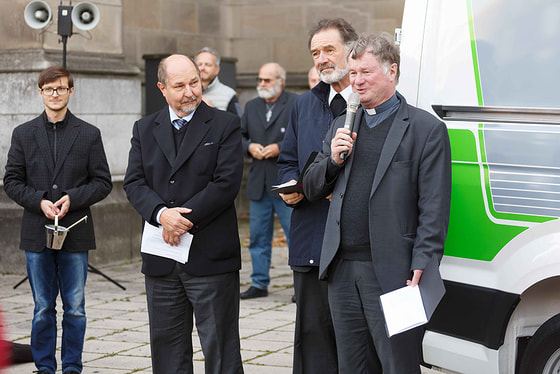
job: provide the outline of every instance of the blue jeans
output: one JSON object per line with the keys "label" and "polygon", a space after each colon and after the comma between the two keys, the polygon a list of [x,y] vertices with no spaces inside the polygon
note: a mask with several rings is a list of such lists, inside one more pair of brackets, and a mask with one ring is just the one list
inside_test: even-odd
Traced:
{"label": "blue jeans", "polygon": [[65,250],[53,250],[45,248],[41,253],[26,252],[27,271],[35,303],[31,334],[31,347],[35,364],[38,370],[45,370],[50,374],[54,374],[57,366],[55,355],[57,330],[56,317],[56,301],[59,289],[63,305],[62,338],[61,356],[63,373],[69,370],[82,371],[82,353],[86,326],[85,303],[85,295],[84,290],[87,276],[88,262],[88,252],[69,252]]}
{"label": "blue jeans", "polygon": [[269,194],[265,192],[260,200],[250,200],[250,239],[249,250],[251,254],[253,271],[251,275],[252,281],[252,286],[261,289],[266,289],[270,283],[269,269],[270,269],[274,219],[274,212],[278,217],[281,225],[287,238],[289,233],[292,208],[289,207],[280,199],[271,198]]}

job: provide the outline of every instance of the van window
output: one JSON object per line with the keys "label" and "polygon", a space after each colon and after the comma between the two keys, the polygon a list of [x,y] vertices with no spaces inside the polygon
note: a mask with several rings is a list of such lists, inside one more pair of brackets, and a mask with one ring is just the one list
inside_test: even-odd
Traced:
{"label": "van window", "polygon": [[473,19],[484,106],[542,107],[549,108],[560,108],[560,73],[560,49],[557,45],[560,41],[560,0],[544,0],[522,1],[500,0],[490,2],[483,0],[472,0]]}

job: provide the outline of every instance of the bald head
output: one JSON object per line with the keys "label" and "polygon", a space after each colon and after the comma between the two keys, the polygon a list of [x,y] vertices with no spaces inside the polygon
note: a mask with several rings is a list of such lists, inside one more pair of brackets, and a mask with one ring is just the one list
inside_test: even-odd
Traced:
{"label": "bald head", "polygon": [[188,69],[192,65],[195,69],[200,79],[200,72],[198,67],[192,58],[184,55],[178,54],[173,54],[161,60],[158,69],[158,81],[165,85],[169,79],[168,74],[169,69],[178,70],[176,69],[186,68]]}
{"label": "bald head", "polygon": [[198,106],[202,99],[202,86],[200,72],[192,59],[183,55],[171,55],[160,62],[158,70],[158,87],[169,105],[180,118],[193,112]]}

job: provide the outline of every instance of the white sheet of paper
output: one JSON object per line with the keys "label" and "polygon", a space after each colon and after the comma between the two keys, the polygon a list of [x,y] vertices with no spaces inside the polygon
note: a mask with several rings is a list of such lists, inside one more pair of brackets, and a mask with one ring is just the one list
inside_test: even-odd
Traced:
{"label": "white sheet of paper", "polygon": [[172,246],[164,242],[162,235],[163,230],[162,226],[157,227],[153,226],[145,221],[141,244],[141,252],[172,259],[181,263],[184,264],[188,261],[190,249],[193,237],[193,235],[188,232],[181,236],[180,243],[178,246]]}
{"label": "white sheet of paper", "polygon": [[385,317],[386,325],[389,337],[394,335],[424,324],[428,322],[421,296],[419,287],[407,286],[385,294],[380,296],[382,309]]}

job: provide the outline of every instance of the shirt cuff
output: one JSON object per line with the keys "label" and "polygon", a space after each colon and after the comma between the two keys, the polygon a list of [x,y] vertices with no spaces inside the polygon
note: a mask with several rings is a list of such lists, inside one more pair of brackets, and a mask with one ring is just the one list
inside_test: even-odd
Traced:
{"label": "shirt cuff", "polygon": [[158,212],[156,216],[156,222],[161,225],[160,219],[161,215],[162,214],[164,210],[169,209],[166,207],[162,207],[164,208],[161,208]]}

